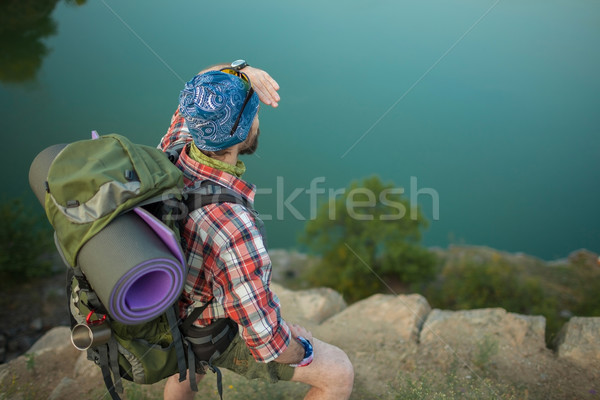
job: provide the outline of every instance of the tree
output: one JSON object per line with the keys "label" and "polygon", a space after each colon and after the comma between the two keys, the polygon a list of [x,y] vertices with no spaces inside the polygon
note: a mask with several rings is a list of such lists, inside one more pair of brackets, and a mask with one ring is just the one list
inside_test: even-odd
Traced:
{"label": "tree", "polygon": [[354,301],[382,291],[391,284],[410,284],[432,277],[435,260],[434,255],[420,245],[421,231],[429,225],[416,205],[410,205],[408,200],[402,195],[403,189],[390,184],[384,185],[377,176],[373,176],[360,183],[354,182],[345,190],[342,196],[333,199],[319,208],[316,218],[307,222],[301,241],[312,251],[321,255],[321,262],[308,270],[307,277],[312,284],[328,286],[342,293],[347,300]]}

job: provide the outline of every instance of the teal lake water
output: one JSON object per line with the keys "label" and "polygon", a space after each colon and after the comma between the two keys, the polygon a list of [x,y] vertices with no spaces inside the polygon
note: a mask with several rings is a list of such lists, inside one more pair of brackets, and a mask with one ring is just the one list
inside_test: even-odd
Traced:
{"label": "teal lake water", "polygon": [[[316,200],[325,201],[330,191],[346,187],[351,181],[375,174],[401,188],[418,202],[431,222],[423,240],[428,247],[455,244],[485,245],[513,252],[524,252],[546,259],[560,258],[581,247],[600,253],[600,2],[593,0],[497,0],[303,1],[205,2],[185,0],[170,3],[154,1],[89,1],[81,6],[49,0],[46,20],[54,21],[56,30],[38,41],[50,51],[38,57],[39,46],[26,46],[6,33],[8,23],[16,26],[28,16],[3,17],[0,72],[0,123],[3,140],[1,185],[3,198],[22,196],[35,205],[27,180],[29,164],[38,152],[49,145],[87,138],[93,128],[103,134],[117,132],[143,144],[156,145],[167,129],[182,85],[203,67],[244,57],[251,65],[265,68],[280,84],[281,103],[278,109],[261,107],[261,140],[258,155],[244,158],[249,170],[244,177],[258,186],[257,209],[268,216],[267,226],[271,247],[292,247],[311,212],[310,182],[325,190]],[[9,83],[6,70],[35,64],[36,55],[41,61],[31,80]],[[40,33],[34,18],[28,29]]]}

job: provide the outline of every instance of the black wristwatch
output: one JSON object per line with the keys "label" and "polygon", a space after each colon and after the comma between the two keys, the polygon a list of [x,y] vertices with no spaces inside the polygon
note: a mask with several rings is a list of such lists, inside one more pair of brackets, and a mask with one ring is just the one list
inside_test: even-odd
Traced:
{"label": "black wristwatch", "polygon": [[239,59],[237,60],[232,62],[230,67],[237,71],[239,71],[244,68],[250,65],[243,59]]}

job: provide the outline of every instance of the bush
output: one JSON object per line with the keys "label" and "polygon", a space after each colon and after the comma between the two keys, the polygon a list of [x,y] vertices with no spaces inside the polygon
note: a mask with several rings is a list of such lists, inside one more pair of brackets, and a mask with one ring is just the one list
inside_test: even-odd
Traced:
{"label": "bush", "polygon": [[0,204],[0,278],[3,284],[27,281],[33,278],[51,275],[52,264],[48,257],[52,250],[51,231],[47,222],[43,216],[35,213],[25,207],[21,199],[14,199]]}
{"label": "bush", "polygon": [[314,285],[331,287],[344,295],[347,300],[355,301],[384,290],[390,283],[405,285],[429,279],[432,275],[435,262],[435,256],[419,244],[421,237],[421,230],[427,226],[427,222],[417,207],[411,211],[408,200],[402,196],[400,191],[391,184],[385,185],[376,177],[371,177],[360,183],[354,182],[345,190],[343,195],[321,206],[314,220],[308,221],[301,240],[314,252],[322,256],[321,262],[308,270],[307,279]]}
{"label": "bush", "polygon": [[540,282],[516,266],[501,259],[482,264],[469,260],[455,264],[446,265],[441,274],[441,282],[426,290],[427,297],[436,307],[452,309],[466,309],[496,307],[504,308],[509,311],[525,314],[537,313],[551,303],[551,299],[546,298],[544,291]]}

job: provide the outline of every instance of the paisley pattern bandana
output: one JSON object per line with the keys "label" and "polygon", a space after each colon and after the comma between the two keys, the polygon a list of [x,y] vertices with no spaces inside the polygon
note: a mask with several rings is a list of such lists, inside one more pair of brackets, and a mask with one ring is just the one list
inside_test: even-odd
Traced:
{"label": "paisley pattern bandana", "polygon": [[186,84],[179,97],[179,110],[184,117],[195,144],[200,149],[211,151],[217,151],[222,150],[244,141],[248,135],[253,121],[258,110],[259,102],[257,93],[252,94],[242,114],[238,127],[232,135],[231,131],[247,96],[249,88],[246,82],[236,76],[218,71],[210,71],[201,75],[197,75]]}

